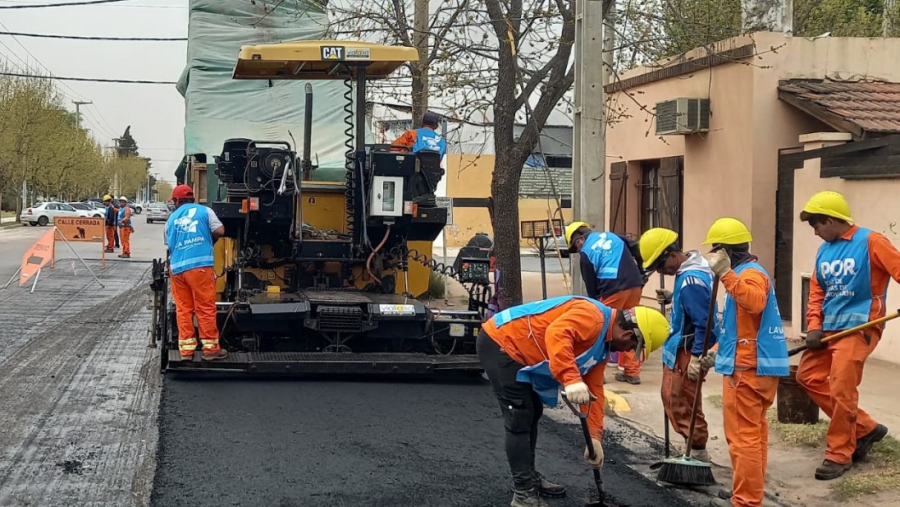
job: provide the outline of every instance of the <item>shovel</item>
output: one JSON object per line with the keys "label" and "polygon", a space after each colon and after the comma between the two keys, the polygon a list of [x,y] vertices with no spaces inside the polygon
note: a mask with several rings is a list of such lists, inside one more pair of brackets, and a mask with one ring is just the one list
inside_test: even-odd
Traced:
{"label": "shovel", "polygon": [[[565,403],[580,420],[589,455],[591,459],[596,458],[596,453],[589,430],[587,420],[590,410],[590,405],[588,405],[588,412],[583,412],[576,407],[568,399],[566,393],[562,391],[562,397]],[[592,468],[594,480],[598,493],[598,501],[585,500],[584,505],[587,507],[613,507],[605,502],[605,494],[601,475],[598,469]],[[591,395],[591,401],[597,400],[595,396]]]}
{"label": "shovel", "polygon": [[[900,317],[900,310],[898,310],[893,313],[846,330],[837,333],[822,339],[822,343],[826,343],[846,337],[855,333]],[[787,351],[789,357],[793,356],[808,349],[809,348],[805,345]]]}

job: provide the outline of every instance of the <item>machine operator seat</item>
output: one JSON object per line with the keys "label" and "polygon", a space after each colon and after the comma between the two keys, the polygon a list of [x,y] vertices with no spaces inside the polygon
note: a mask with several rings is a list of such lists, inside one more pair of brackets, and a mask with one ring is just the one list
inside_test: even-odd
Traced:
{"label": "machine operator seat", "polygon": [[414,178],[413,191],[416,196],[414,201],[420,204],[434,206],[434,199],[438,184],[444,174],[444,169],[440,167],[442,157],[439,152],[423,150],[416,153],[417,172]]}

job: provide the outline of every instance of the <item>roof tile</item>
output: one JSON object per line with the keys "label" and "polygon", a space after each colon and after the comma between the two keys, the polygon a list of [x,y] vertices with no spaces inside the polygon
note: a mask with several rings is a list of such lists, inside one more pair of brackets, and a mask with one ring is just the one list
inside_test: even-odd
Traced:
{"label": "roof tile", "polygon": [[842,82],[823,80],[789,80],[780,82],[779,90],[793,94],[799,99],[813,104],[854,124],[867,131],[900,133],[900,83],[882,82]]}

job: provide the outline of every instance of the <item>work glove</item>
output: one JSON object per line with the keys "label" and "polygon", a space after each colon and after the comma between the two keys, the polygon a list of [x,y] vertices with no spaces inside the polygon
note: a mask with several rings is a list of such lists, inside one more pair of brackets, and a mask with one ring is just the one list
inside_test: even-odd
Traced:
{"label": "work glove", "polygon": [[591,394],[587,385],[583,382],[576,382],[569,385],[565,386],[565,393],[568,400],[575,404],[584,405],[589,404],[591,400]]}
{"label": "work glove", "polygon": [[688,368],[688,377],[690,380],[695,382],[699,380],[701,372],[701,362],[700,357],[692,356]]}
{"label": "work glove", "polygon": [[700,363],[702,368],[706,370],[713,369],[717,355],[717,350],[709,350],[706,355],[700,358]]}
{"label": "work glove", "polygon": [[604,454],[602,446],[601,441],[593,437],[591,440],[592,441],[595,453],[595,459],[591,460],[590,457],[589,451],[586,446],[584,455],[589,464],[593,468],[598,469],[602,468],[604,460]]}
{"label": "work glove", "polygon": [[827,348],[827,343],[822,342],[824,335],[823,331],[819,330],[814,330],[812,331],[808,331],[805,341],[808,349],[811,350],[819,350]]}
{"label": "work glove", "polygon": [[721,277],[731,269],[731,263],[729,255],[724,249],[721,249],[704,255],[709,264],[712,271],[719,277]]}
{"label": "work glove", "polygon": [[657,302],[661,304],[668,305],[672,305],[673,292],[668,290],[662,289],[657,289],[656,292],[657,298]]}

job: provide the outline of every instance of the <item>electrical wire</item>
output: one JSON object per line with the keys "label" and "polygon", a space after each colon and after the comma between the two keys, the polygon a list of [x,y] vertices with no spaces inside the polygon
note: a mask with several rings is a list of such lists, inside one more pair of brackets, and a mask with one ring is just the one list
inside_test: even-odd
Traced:
{"label": "electrical wire", "polygon": [[103,37],[67,35],[45,34],[26,33],[20,32],[0,31],[0,35],[4,35],[24,37],[39,38],[61,39],[74,40],[105,41],[154,41],[159,42],[182,41],[188,41],[186,37],[171,38],[141,37]]}
{"label": "electrical wire", "polygon": [[63,81],[96,82],[126,84],[147,84],[174,85],[178,82],[170,81],[140,80],[108,79],[100,78],[65,77],[57,76],[26,74],[16,73],[0,72],[0,76],[6,76],[27,78],[48,79]]}
{"label": "electrical wire", "polygon": [[41,8],[63,7],[78,6],[123,2],[129,0],[86,0],[84,1],[64,3],[42,4],[25,4],[9,6],[0,6],[0,9],[18,9]]}

